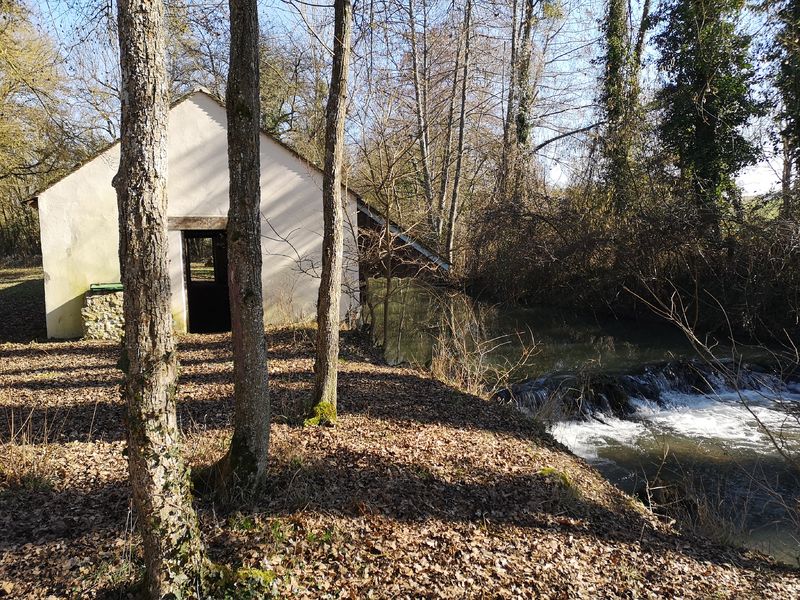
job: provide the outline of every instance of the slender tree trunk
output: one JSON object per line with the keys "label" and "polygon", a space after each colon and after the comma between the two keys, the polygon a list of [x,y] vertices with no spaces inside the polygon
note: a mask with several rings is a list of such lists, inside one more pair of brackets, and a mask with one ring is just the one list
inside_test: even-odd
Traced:
{"label": "slender tree trunk", "polygon": [[113,182],[117,192],[120,234],[119,254],[124,295],[123,307],[125,327],[121,364],[126,375],[123,392],[127,402],[128,445],[130,482],[144,548],[147,597],[200,598],[207,561],[191,499],[189,472],[182,459],[176,413],[177,361],[170,304],[170,291],[167,256],[167,160],[168,84],[165,66],[164,7],[161,1],[122,0],[118,1],[118,25],[122,79],[120,167]]}
{"label": "slender tree trunk", "polygon": [[230,56],[226,96],[229,178],[228,248],[229,284],[234,372],[234,394],[235,400],[232,441],[228,452],[222,463],[220,483],[224,497],[231,498],[234,493],[252,494],[264,483],[268,458],[270,408],[268,390],[267,353],[264,325],[261,271],[262,266],[260,196],[260,105],[259,86],[258,17],[256,0],[230,0]]}
{"label": "slender tree trunk", "polygon": [[508,192],[508,178],[511,171],[510,163],[512,162],[512,130],[515,130],[515,122],[514,118],[516,102],[517,50],[517,24],[518,0],[514,0],[512,5],[511,50],[509,70],[509,84],[506,111],[503,130],[503,143],[498,184],[498,194],[501,201],[506,201]]}
{"label": "slender tree trunk", "polygon": [[439,244],[441,242],[445,220],[444,215],[450,175],[452,143],[453,129],[453,123],[455,107],[455,101],[458,90],[459,73],[461,56],[461,48],[462,36],[459,34],[458,44],[453,69],[451,94],[449,101],[447,122],[446,127],[446,135],[442,163],[442,169],[437,211],[437,231]]}
{"label": "slender tree trunk", "polygon": [[323,189],[323,201],[324,225],[322,269],[318,300],[315,381],[312,413],[307,423],[312,424],[335,423],[337,407],[337,368],[339,349],[340,306],[343,259],[343,236],[342,169],[347,92],[347,81],[350,53],[352,22],[352,8],[350,0],[335,0],[334,50],[330,89],[326,111],[325,154]]}
{"label": "slender tree trunk", "polygon": [[393,279],[393,251],[394,247],[388,215],[390,216],[391,204],[388,192],[384,213],[387,217],[384,224],[384,235],[386,247],[386,252],[383,261],[385,285],[383,300],[383,334],[382,349],[385,355],[388,350],[389,334],[389,320]]}
{"label": "slender tree trunk", "polygon": [[782,201],[781,216],[785,218],[789,218],[793,211],[793,177],[793,163],[790,144],[787,135],[783,133],[782,138],[783,159],[781,185],[782,187]]}
{"label": "slender tree trunk", "polygon": [[517,80],[518,96],[515,115],[515,134],[510,159],[512,183],[511,197],[516,205],[521,204],[520,193],[521,182],[523,175],[523,163],[532,128],[532,122],[530,113],[534,95],[531,85],[530,69],[532,57],[532,31],[534,20],[534,10],[537,0],[525,0],[522,24],[521,47],[519,51]]}
{"label": "slender tree trunk", "polygon": [[639,104],[639,99],[641,87],[640,76],[642,66],[644,45],[646,35],[651,25],[650,10],[650,0],[644,0],[642,8],[636,42],[633,51],[630,68],[630,87],[628,103],[633,110],[638,110]]}
{"label": "slender tree trunk", "polygon": [[525,0],[525,8],[523,20],[522,46],[520,50],[519,67],[517,82],[519,89],[519,98],[515,117],[516,123],[516,142],[519,147],[523,147],[528,143],[531,127],[530,109],[532,104],[533,94],[530,83],[530,68],[532,57],[532,30],[534,19],[534,10],[537,0]]}
{"label": "slender tree trunk", "polygon": [[446,246],[448,262],[452,265],[454,257],[454,245],[455,229],[458,213],[459,190],[463,159],[465,135],[467,88],[468,78],[470,42],[470,27],[472,0],[467,0],[465,11],[464,32],[465,38],[463,66],[462,67],[461,96],[458,145],[452,195],[449,213]]}
{"label": "slender tree trunk", "polygon": [[[423,190],[425,195],[431,225],[436,229],[436,220],[432,179],[430,165],[429,146],[428,139],[427,102],[424,83],[420,79],[427,80],[426,60],[427,54],[426,48],[423,47],[423,72],[420,74],[419,53],[417,45],[416,22],[414,8],[415,0],[409,0],[408,6],[412,66],[412,76],[415,95],[415,110],[417,122],[417,132],[422,166],[423,184]],[[425,5],[423,0],[423,11],[425,11]]]}

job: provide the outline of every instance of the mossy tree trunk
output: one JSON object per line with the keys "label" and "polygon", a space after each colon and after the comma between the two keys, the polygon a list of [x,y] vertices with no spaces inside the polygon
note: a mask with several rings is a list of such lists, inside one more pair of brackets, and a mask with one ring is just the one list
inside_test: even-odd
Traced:
{"label": "mossy tree trunk", "polygon": [[614,211],[618,214],[624,213],[629,199],[626,190],[626,183],[629,176],[630,166],[629,162],[630,150],[625,138],[626,119],[630,117],[627,105],[628,61],[629,41],[628,6],[625,0],[609,0],[604,25],[606,51],[604,75],[602,85],[601,99],[606,117],[606,134],[604,140],[604,148],[607,160],[607,178]]}
{"label": "mossy tree trunk", "polygon": [[650,0],[643,1],[638,33],[631,29],[631,7],[623,0],[609,0],[603,26],[605,51],[603,76],[600,100],[605,116],[605,134],[603,138],[603,149],[606,160],[605,177],[611,201],[610,207],[617,216],[623,215],[631,206],[637,196],[633,159],[637,130],[640,126],[640,108],[639,104],[641,63],[645,37],[650,25]]}
{"label": "mossy tree trunk", "polygon": [[255,0],[230,0],[230,56],[226,98],[228,133],[228,156],[230,183],[230,201],[228,225],[228,261],[234,372],[234,430],[230,448],[222,463],[220,483],[222,495],[229,498],[235,493],[252,494],[264,483],[268,458],[270,408],[268,390],[267,353],[264,322],[261,271],[262,267],[260,205],[260,132],[259,59],[258,42],[259,36],[257,4]]}
{"label": "mossy tree trunk", "polygon": [[352,8],[350,0],[335,0],[334,50],[331,82],[326,112],[326,129],[323,192],[324,234],[323,238],[322,271],[318,299],[315,375],[315,384],[308,424],[332,423],[336,420],[337,400],[337,368],[339,349],[339,339],[341,284],[343,261],[343,228],[342,167],[344,136],[344,126],[347,98],[347,85],[352,25]]}
{"label": "mossy tree trunk", "polygon": [[168,100],[168,83],[165,69],[164,8],[162,1],[120,0],[117,6],[122,77],[121,152],[119,170],[113,182],[117,192],[120,230],[119,254],[124,292],[125,333],[121,365],[126,373],[123,393],[127,402],[128,443],[130,482],[144,548],[147,597],[152,598],[201,598],[206,559],[192,502],[188,470],[182,459],[175,403],[178,364],[173,336],[167,256],[166,195]]}

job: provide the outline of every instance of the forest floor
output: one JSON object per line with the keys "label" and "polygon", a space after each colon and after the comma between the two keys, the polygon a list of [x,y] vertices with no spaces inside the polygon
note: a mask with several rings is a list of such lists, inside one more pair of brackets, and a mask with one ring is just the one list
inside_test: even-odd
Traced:
{"label": "forest floor", "polygon": [[[461,393],[415,369],[386,366],[357,336],[345,335],[340,366],[340,420],[335,428],[304,428],[288,418],[311,390],[313,334],[309,329],[285,329],[270,331],[270,391],[273,408],[270,489],[258,502],[226,511],[202,496],[197,501],[204,538],[214,562],[251,570],[276,596],[304,598],[781,598],[800,598],[800,573],[753,553],[717,545],[661,523],[637,501],[612,487],[597,472],[507,405]],[[142,565],[127,486],[123,403],[120,399],[116,344],[90,341],[44,342],[41,281],[34,272],[0,273],[0,598],[133,598]],[[227,335],[193,335],[180,338],[181,377],[178,408],[187,458],[196,471],[224,454],[232,409],[231,358]]]}

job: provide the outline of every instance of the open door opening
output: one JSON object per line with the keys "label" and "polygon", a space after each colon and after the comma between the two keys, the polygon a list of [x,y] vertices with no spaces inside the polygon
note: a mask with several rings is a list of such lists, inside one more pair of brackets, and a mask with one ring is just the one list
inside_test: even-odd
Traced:
{"label": "open door opening", "polygon": [[229,298],[226,232],[222,230],[207,230],[205,231],[183,231],[184,267],[186,282],[188,317],[188,328],[190,333],[205,333],[230,331],[231,327]]}

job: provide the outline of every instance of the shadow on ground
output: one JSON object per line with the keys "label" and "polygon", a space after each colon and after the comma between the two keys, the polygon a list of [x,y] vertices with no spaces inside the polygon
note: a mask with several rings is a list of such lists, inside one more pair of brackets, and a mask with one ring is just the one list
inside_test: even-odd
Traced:
{"label": "shadow on ground", "polygon": [[0,345],[4,342],[22,343],[46,338],[46,333],[44,293],[44,283],[42,279],[12,279],[2,278],[0,282]]}

